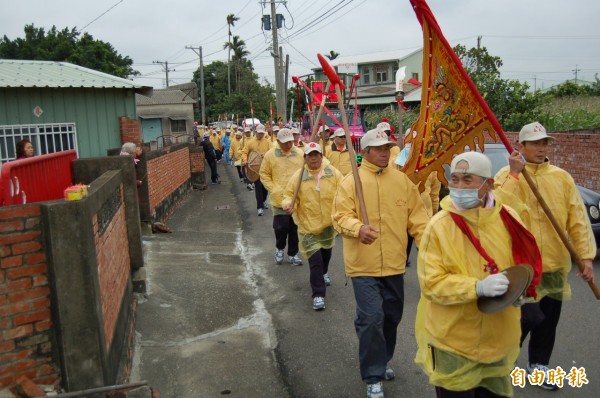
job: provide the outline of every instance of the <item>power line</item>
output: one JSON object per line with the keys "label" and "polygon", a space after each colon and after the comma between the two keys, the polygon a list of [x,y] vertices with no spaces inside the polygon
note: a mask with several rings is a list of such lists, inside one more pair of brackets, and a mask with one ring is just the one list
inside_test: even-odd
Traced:
{"label": "power line", "polygon": [[87,27],[100,18],[111,10],[119,4],[123,2],[123,0],[121,0],[119,1],[97,17],[81,28],[81,32],[82,31]]}

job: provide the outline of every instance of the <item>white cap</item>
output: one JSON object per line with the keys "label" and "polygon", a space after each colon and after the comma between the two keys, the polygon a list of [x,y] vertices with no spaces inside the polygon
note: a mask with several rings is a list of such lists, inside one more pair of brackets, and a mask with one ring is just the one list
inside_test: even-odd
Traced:
{"label": "white cap", "polygon": [[367,147],[373,147],[378,146],[389,145],[393,146],[397,144],[390,140],[387,134],[382,130],[377,128],[368,131],[361,139],[361,148],[364,149]]}
{"label": "white cap", "polygon": [[[492,166],[491,162],[487,156],[481,153],[473,151],[468,152],[465,152],[453,158],[451,163],[450,172],[452,173],[459,172],[457,173],[471,174],[486,178],[492,178]],[[461,162],[466,162],[467,167],[463,167],[463,165],[457,168],[457,164]]]}
{"label": "white cap", "polygon": [[345,137],[345,130],[343,128],[339,128],[337,129],[336,129],[332,136],[333,137]]}
{"label": "white cap", "polygon": [[383,131],[391,131],[391,127],[389,123],[385,122],[382,122],[376,125],[377,128]]}
{"label": "white cap", "polygon": [[322,154],[322,150],[320,145],[319,144],[314,142],[311,142],[307,144],[305,150],[304,149],[304,154],[307,155],[312,152],[315,151],[316,151]]}
{"label": "white cap", "polygon": [[296,128],[291,128],[291,130],[292,134],[296,134],[300,135],[300,131]]}
{"label": "white cap", "polygon": [[323,131],[327,130],[330,131],[330,130],[329,126],[325,125],[323,125],[319,127],[318,132],[319,136]]}
{"label": "white cap", "polygon": [[239,130],[235,132],[236,137],[237,136],[241,136],[243,135],[242,131],[239,131]]}
{"label": "white cap", "polygon": [[528,141],[536,141],[547,138],[553,140],[555,139],[548,135],[546,130],[543,125],[538,122],[534,122],[523,126],[519,133],[519,144]]}
{"label": "white cap", "polygon": [[203,137],[209,137],[210,135],[210,133],[208,132],[204,132],[203,135]]}
{"label": "white cap", "polygon": [[250,127],[245,127],[244,130],[244,132],[251,132],[252,131]]}
{"label": "white cap", "polygon": [[232,131],[228,128],[226,128],[225,132],[229,132]]}
{"label": "white cap", "polygon": [[279,126],[278,125],[274,125],[272,128],[272,131],[276,132],[280,130]]}
{"label": "white cap", "polygon": [[258,124],[256,128],[256,132],[257,134],[261,133],[265,133],[266,131],[265,126],[261,124]]}
{"label": "white cap", "polygon": [[284,143],[289,142],[294,140],[293,134],[292,133],[290,129],[284,128],[282,130],[281,128],[277,134],[277,139],[280,143]]}

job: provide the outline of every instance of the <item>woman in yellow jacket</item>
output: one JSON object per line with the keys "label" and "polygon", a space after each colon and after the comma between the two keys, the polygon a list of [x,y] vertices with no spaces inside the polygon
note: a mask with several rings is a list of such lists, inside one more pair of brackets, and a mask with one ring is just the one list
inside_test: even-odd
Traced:
{"label": "woman in yellow jacket", "polygon": [[[456,396],[457,392],[469,392],[474,397],[512,397],[512,387],[510,375],[519,352],[520,320],[520,309],[512,305],[496,313],[482,313],[477,306],[478,297],[493,297],[502,295],[508,289],[509,281],[501,271],[515,264],[512,254],[513,239],[499,214],[503,203],[492,195],[493,183],[490,161],[482,153],[468,152],[455,157],[451,165],[450,195],[442,201],[442,210],[434,216],[428,224],[420,244],[417,269],[421,291],[421,299],[418,306],[415,328],[418,349],[416,361],[429,377],[430,383],[436,387],[436,396],[440,398]],[[486,271],[487,262],[450,214],[459,215],[477,238],[488,255],[496,261],[498,274]],[[513,209],[506,208],[515,220],[520,221]]]}
{"label": "woman in yellow jacket", "polygon": [[[334,196],[343,177],[341,173],[329,164],[324,165],[322,151],[319,144],[312,142],[307,144],[304,151],[305,167],[295,172],[287,184],[282,205],[287,214],[292,215],[295,222],[298,226],[299,247],[302,254],[308,259],[310,270],[310,281],[314,310],[321,310],[325,308],[326,286],[331,283],[328,273],[328,269],[336,234],[332,225],[331,210]],[[302,180],[293,209],[291,204],[298,181],[302,172]]]}
{"label": "woman in yellow jacket", "polygon": [[292,217],[283,210],[283,201],[285,189],[293,174],[304,165],[303,152],[293,145],[293,135],[290,129],[284,128],[277,132],[277,145],[266,153],[261,164],[260,173],[260,179],[265,188],[269,191],[273,214],[273,224],[276,240],[275,262],[282,265],[284,258],[284,251],[287,241],[287,248],[290,264],[299,266],[303,264],[299,255],[297,227]]}

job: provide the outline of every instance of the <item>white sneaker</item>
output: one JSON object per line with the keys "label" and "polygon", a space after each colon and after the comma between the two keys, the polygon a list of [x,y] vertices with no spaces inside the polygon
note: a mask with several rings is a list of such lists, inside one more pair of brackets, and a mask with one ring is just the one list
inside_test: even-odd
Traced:
{"label": "white sneaker", "polygon": [[297,253],[296,255],[292,256],[289,257],[289,261],[292,265],[296,266],[300,266],[303,264],[302,260]]}
{"label": "white sneaker", "polygon": [[328,274],[326,272],[323,276],[324,282],[326,286],[330,286],[331,284],[331,280]]}
{"label": "white sneaker", "polygon": [[276,264],[280,265],[283,263],[284,257],[284,252],[285,251],[276,249],[275,256],[275,258]]}
{"label": "white sneaker", "polygon": [[384,377],[385,380],[391,380],[395,378],[395,374],[392,368],[391,368],[388,363],[386,366]]}
{"label": "white sneaker", "polygon": [[383,387],[382,382],[380,381],[375,383],[369,384],[367,384],[367,398],[384,398]]}
{"label": "white sneaker", "polygon": [[268,203],[264,202],[263,207],[265,209],[269,209],[269,207]]}
{"label": "white sneaker", "polygon": [[313,300],[313,309],[317,311],[325,309],[325,301],[324,297],[314,297]]}
{"label": "white sneaker", "polygon": [[265,211],[261,208],[257,209],[257,215],[259,216],[263,216],[264,212]]}

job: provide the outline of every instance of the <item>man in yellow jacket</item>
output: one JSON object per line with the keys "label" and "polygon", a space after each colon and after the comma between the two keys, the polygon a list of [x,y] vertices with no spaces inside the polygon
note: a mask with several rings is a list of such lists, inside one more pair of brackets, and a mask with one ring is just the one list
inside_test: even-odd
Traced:
{"label": "man in yellow jacket", "polygon": [[394,378],[393,370],[387,365],[393,356],[396,342],[397,328],[403,313],[407,231],[414,236],[418,244],[429,219],[417,188],[404,173],[388,166],[391,146],[395,145],[384,132],[374,128],[364,135],[361,142],[363,160],[359,172],[369,224],[364,223],[356,193],[354,179],[351,175],[344,177],[336,195],[332,211],[334,228],[343,236],[345,269],[347,275],[351,278],[356,302],[356,313],[355,326],[359,342],[359,360],[362,379],[367,383],[367,393],[369,397],[383,397],[381,380]]}
{"label": "man in yellow jacket", "polygon": [[243,167],[242,162],[241,152],[243,148],[243,142],[242,138],[243,134],[242,131],[235,130],[234,138],[231,142],[229,152],[229,156],[235,166],[237,170],[240,182],[246,182],[245,172]]}
{"label": "man in yellow jacket", "polygon": [[[265,125],[259,124],[256,128],[256,135],[255,139],[249,141],[244,147],[241,152],[242,160],[242,164],[246,167],[248,164],[248,155],[252,152],[256,152],[263,156],[272,148],[272,142],[265,138],[266,132]],[[260,178],[254,182],[254,189],[257,207],[257,215],[261,217],[264,213],[264,209],[268,208],[266,201],[268,195],[268,191],[263,185]]]}
{"label": "man in yellow jacket", "polygon": [[216,158],[218,163],[222,157],[222,153],[221,136],[216,128],[214,129],[213,129],[211,134],[209,138],[210,142],[212,143],[216,153]]}
{"label": "man in yellow jacket", "polygon": [[[284,210],[287,214],[292,215],[295,222],[298,226],[299,245],[302,255],[308,259],[310,270],[310,281],[314,310],[321,310],[325,308],[326,286],[331,283],[328,273],[328,269],[336,234],[332,226],[331,211],[334,196],[343,176],[338,170],[328,164],[324,164],[322,152],[320,145],[314,142],[306,143],[304,152],[305,166],[294,173],[287,185],[282,204]],[[299,178],[303,178],[293,208],[291,204]]]}
{"label": "man in yellow jacket", "polygon": [[[522,329],[521,344],[530,333],[527,370],[529,374],[535,370],[547,372],[550,359],[554,345],[557,325],[561,314],[562,301],[571,299],[571,290],[568,281],[568,275],[571,269],[571,257],[533,193],[520,173],[525,168],[531,176],[537,188],[550,207],[562,230],[566,232],[585,265],[585,271],[578,275],[586,282],[595,280],[592,261],[596,253],[596,245],[588,216],[584,205],[572,177],[564,170],[550,164],[548,157],[548,146],[553,138],[547,135],[546,129],[538,121],[524,126],[519,133],[520,148],[509,156],[509,164],[498,172],[495,179],[499,195],[503,195],[503,200],[518,211],[525,224],[532,232],[535,237],[542,255],[543,271],[541,282],[538,286],[538,302],[523,305],[521,325]],[[550,384],[546,378],[541,386],[546,389],[555,390],[557,386]]]}
{"label": "man in yellow jacket", "polygon": [[[483,313],[477,308],[478,297],[494,297],[505,294],[510,282],[502,271],[516,263],[512,255],[513,237],[505,224],[501,212],[503,205],[492,193],[494,184],[491,162],[485,155],[477,152],[466,152],[455,157],[451,164],[450,194],[442,202],[442,210],[435,215],[428,224],[420,244],[417,265],[421,294],[415,327],[418,349],[416,361],[423,369],[436,389],[436,398],[467,397],[512,397],[511,371],[519,352],[520,310],[511,305],[495,313]],[[458,224],[463,221],[495,264],[489,263]],[[514,209],[505,208],[516,224],[520,221]]]}
{"label": "man in yellow jacket", "polygon": [[336,169],[337,169],[345,176],[351,173],[352,170],[350,161],[350,157],[349,153],[348,148],[346,144],[345,132],[343,128],[337,128],[332,136],[333,138],[333,142],[327,155],[327,158]]}
{"label": "man in yellow jacket", "polygon": [[331,149],[331,140],[330,142],[331,131],[329,127],[325,123],[324,125],[320,126],[317,132],[318,138],[319,136],[319,140],[323,153],[323,154],[326,158],[328,156]]}
{"label": "man in yellow jacket", "polygon": [[275,261],[279,265],[283,263],[284,257],[284,250],[287,246],[288,259],[292,265],[302,266],[302,260],[299,255],[297,227],[292,217],[283,210],[283,201],[285,189],[293,174],[304,165],[303,151],[294,146],[292,131],[287,128],[281,128],[277,134],[277,145],[268,151],[265,155],[260,168],[260,180],[270,194],[270,201],[273,213],[273,225],[276,241]]}

